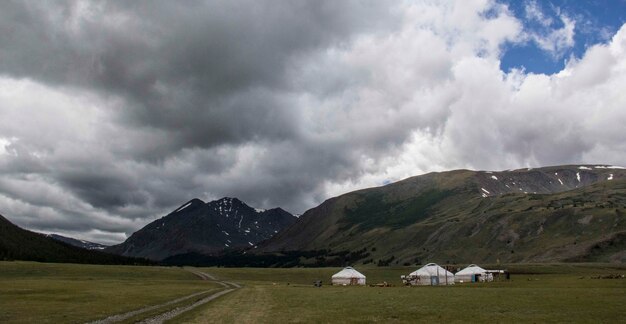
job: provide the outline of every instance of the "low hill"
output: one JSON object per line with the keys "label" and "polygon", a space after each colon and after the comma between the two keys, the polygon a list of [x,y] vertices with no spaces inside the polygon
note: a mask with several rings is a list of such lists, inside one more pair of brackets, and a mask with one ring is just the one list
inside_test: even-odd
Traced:
{"label": "low hill", "polygon": [[129,258],[97,251],[92,251],[70,245],[52,238],[44,234],[36,233],[23,229],[13,224],[7,219],[0,215],[0,260],[17,260],[47,262],[72,263],[107,264],[149,264],[153,263],[143,259]]}
{"label": "low hill", "polygon": [[194,199],[182,205],[171,213],[147,225],[133,234],[124,243],[104,249],[105,251],[126,256],[143,257],[155,260],[161,260],[174,255],[188,253],[201,253],[205,255],[215,255],[232,250],[255,246],[259,242],[270,238],[284,228],[294,223],[298,218],[280,208],[266,210],[256,209],[235,198],[224,198],[206,203],[199,199]]}
{"label": "low hill", "polygon": [[541,262],[564,261],[601,261],[626,262],[626,172],[623,168],[601,165],[583,165],[579,166],[561,166],[496,172],[460,170],[422,175],[380,187],[356,191],[330,199],[303,214],[296,223],[262,244],[253,252],[258,254],[294,251],[326,251],[311,262],[324,263],[341,251],[356,255],[349,262],[388,264],[420,263],[425,261],[444,262]]}

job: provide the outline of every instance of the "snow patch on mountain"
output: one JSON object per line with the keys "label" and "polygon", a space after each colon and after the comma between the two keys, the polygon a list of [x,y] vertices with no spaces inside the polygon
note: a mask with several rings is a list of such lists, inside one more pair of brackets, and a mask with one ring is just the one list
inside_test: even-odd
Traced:
{"label": "snow patch on mountain", "polygon": [[625,167],[617,166],[596,166],[593,168],[600,169],[626,169]]}
{"label": "snow patch on mountain", "polygon": [[175,211],[175,212],[179,212],[190,206],[192,203],[191,201],[189,202]]}

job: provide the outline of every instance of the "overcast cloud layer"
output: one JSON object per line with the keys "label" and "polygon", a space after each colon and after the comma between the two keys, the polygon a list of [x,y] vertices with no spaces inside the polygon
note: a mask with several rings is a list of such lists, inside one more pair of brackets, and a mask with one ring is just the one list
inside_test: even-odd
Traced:
{"label": "overcast cloud layer", "polygon": [[61,233],[105,243],[121,242],[129,234],[194,197],[209,200],[233,195],[256,207],[281,207],[298,214],[334,195],[427,172],[461,168],[501,170],[519,167],[577,163],[602,163],[626,165],[626,24],[606,42],[588,48],[583,57],[569,57],[565,69],[554,75],[530,74],[522,70],[500,71],[500,59],[508,45],[532,42],[559,60],[573,43],[577,20],[560,13],[561,25],[555,28],[531,1],[525,14],[545,26],[541,33],[527,30],[505,5],[493,1],[415,2],[283,1],[165,2],[18,1],[0,3],[0,213],[22,226],[36,230]]}

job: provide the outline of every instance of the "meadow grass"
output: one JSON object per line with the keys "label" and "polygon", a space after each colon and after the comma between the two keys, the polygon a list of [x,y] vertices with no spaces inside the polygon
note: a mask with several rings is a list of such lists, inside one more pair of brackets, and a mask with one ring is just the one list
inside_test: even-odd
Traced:
{"label": "meadow grass", "polygon": [[405,287],[400,285],[399,275],[411,272],[415,267],[379,268],[359,268],[368,278],[368,283],[387,281],[397,286],[388,288],[372,287],[342,287],[325,285],[321,288],[312,287],[312,282],[320,277],[328,284],[330,276],[340,268],[304,269],[233,269],[215,268],[203,269],[223,279],[235,281],[245,284],[242,289],[177,318],[171,322],[211,323],[218,322],[236,323],[270,323],[385,322],[598,322],[618,323],[626,317],[626,279],[589,279],[593,276],[626,272],[624,267],[604,264],[540,264],[536,265],[511,265],[506,267],[513,271],[512,281],[474,284],[461,284],[445,287]]}
{"label": "meadow grass", "polygon": [[[485,265],[486,268],[508,268],[512,273],[512,280],[491,283],[463,284],[445,287],[401,287],[399,276],[413,271],[418,267],[358,267],[367,276],[368,284],[386,281],[396,286],[385,288],[328,286],[330,276],[341,268],[301,268],[279,269],[237,268],[206,268],[200,269],[222,280],[240,283],[244,287],[172,319],[173,323],[254,323],[405,322],[600,322],[617,323],[626,318],[626,279],[590,279],[599,275],[626,273],[626,265],[592,264],[516,264],[503,266]],[[213,283],[202,281],[184,269],[173,267],[112,266],[37,263],[31,262],[0,262],[0,323],[81,323],[161,303],[200,291],[223,288]],[[137,321],[201,299],[203,295],[187,301],[161,308],[134,317],[124,322]],[[313,281],[323,279],[324,287],[313,288]]]}
{"label": "meadow grass", "polygon": [[[192,274],[179,268],[132,266],[113,266],[41,263],[31,262],[0,262],[0,323],[79,323],[103,318],[108,316],[162,303],[200,291],[222,288],[216,284],[202,281]],[[176,306],[171,304],[168,308]]]}

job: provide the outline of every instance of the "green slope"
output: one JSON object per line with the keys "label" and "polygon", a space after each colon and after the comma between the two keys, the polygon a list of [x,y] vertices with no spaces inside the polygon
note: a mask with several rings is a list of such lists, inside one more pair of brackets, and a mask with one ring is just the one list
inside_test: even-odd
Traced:
{"label": "green slope", "polygon": [[536,169],[495,172],[482,172],[463,170],[431,174],[410,178],[390,185],[353,192],[331,199],[305,213],[297,223],[260,246],[260,252],[323,250],[340,251],[357,251],[365,248],[370,254],[359,262],[388,260],[393,256],[392,264],[400,264],[431,261],[451,263],[491,262],[609,261],[614,262],[626,262],[626,170],[590,166],[561,166]]}

